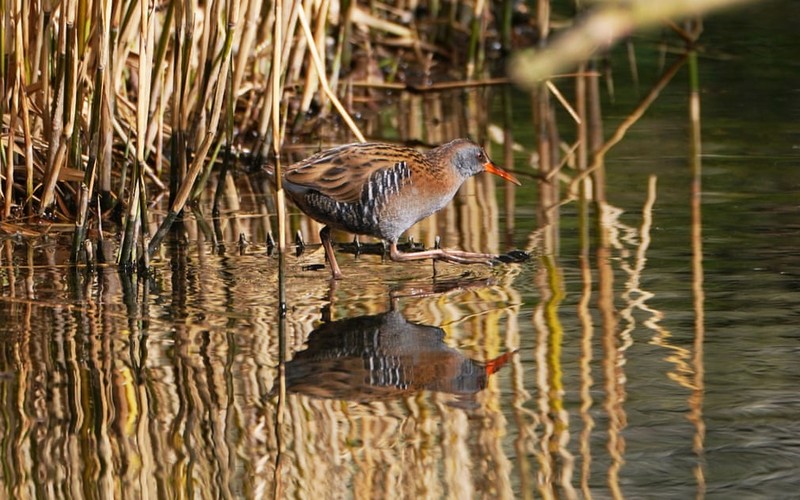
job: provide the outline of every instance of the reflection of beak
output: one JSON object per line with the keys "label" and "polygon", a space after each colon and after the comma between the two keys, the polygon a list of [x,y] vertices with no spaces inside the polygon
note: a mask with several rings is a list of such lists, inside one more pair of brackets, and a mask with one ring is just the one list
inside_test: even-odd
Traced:
{"label": "reflection of beak", "polygon": [[485,367],[487,375],[491,375],[499,371],[501,367],[507,363],[512,356],[518,352],[517,350],[513,350],[505,353],[496,358],[485,363]]}
{"label": "reflection of beak", "polygon": [[510,173],[498,167],[490,161],[489,161],[484,164],[485,171],[496,175],[500,177],[517,185],[521,185],[521,182],[514,176]]}

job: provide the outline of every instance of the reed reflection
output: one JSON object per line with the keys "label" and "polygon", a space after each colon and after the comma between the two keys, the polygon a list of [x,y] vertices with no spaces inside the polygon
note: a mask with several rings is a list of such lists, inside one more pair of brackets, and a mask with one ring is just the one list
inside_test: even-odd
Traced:
{"label": "reed reflection", "polygon": [[360,316],[324,323],[308,335],[306,350],[298,351],[286,367],[287,391],[321,398],[338,399],[360,402],[382,401],[409,395],[423,390],[455,395],[455,406],[475,407],[475,394],[486,388],[489,377],[506,364],[514,352],[507,352],[487,362],[481,362],[471,359],[445,343],[445,331],[438,327],[410,322],[394,304],[389,311],[381,314]]}

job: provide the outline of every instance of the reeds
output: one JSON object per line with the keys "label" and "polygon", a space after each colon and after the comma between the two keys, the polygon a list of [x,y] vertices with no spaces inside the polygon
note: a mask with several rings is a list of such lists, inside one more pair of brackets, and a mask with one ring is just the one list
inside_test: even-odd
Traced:
{"label": "reeds", "polygon": [[[75,223],[72,261],[80,262],[82,243],[93,220],[115,213],[124,213],[118,262],[127,267],[157,247],[188,202],[198,196],[209,177],[213,156],[224,147],[228,157],[239,132],[253,131],[260,141],[253,153],[278,158],[286,136],[306,121],[313,106],[317,116],[347,125],[337,133],[341,139],[365,139],[340,97],[352,95],[354,77],[344,86],[342,76],[350,73],[352,53],[365,54],[374,62],[377,51],[428,66],[434,53],[443,55],[450,49],[429,43],[427,34],[409,24],[414,14],[399,7],[359,5],[353,2],[321,1],[267,2],[260,0],[220,0],[203,3],[67,0],[63,2],[7,0],[0,3],[0,74],[2,125],[2,218],[29,221],[44,218]],[[455,3],[449,11],[476,9],[474,19],[462,15],[464,26],[448,19],[449,30],[471,34],[469,65],[472,69],[483,50],[475,41],[485,39],[488,6]],[[165,196],[170,204],[151,240],[148,225],[155,200]],[[418,19],[419,24],[440,25],[438,20]],[[98,196],[104,214],[94,213]]]}
{"label": "reeds", "polygon": [[[419,91],[449,87],[503,83],[487,72],[488,42],[500,39],[504,53],[513,52],[513,2],[432,2],[425,11],[412,4],[366,4],[333,0],[284,1],[234,0],[145,2],[98,0],[1,0],[0,5],[0,74],[2,129],[0,140],[0,217],[22,223],[52,220],[74,224],[72,262],[80,262],[89,226],[98,227],[100,219],[120,217],[121,242],[117,261],[127,268],[155,253],[187,205],[202,195],[219,152],[229,162],[236,146],[246,145],[253,155],[279,164],[284,142],[310,136],[314,142],[364,140],[361,126],[350,115],[376,88]],[[555,132],[550,94],[569,107],[552,84],[538,84],[543,74],[529,71],[542,66],[523,54],[512,75],[522,83],[535,86],[541,98],[534,112],[540,140]],[[529,27],[536,27],[543,45],[550,30],[550,1],[538,1]],[[558,139],[552,134],[548,146],[539,148],[540,161],[552,160],[545,171],[558,173]],[[215,199],[221,200],[228,168],[223,168]],[[469,130],[471,134],[482,138],[486,131]],[[724,0],[705,0],[711,7]]]}
{"label": "reeds", "polygon": [[[26,242],[24,274],[17,270],[11,242],[3,244],[9,300],[24,306],[10,324],[23,326],[2,373],[16,374],[9,393],[4,469],[15,491],[38,487],[28,469],[32,459],[46,478],[72,477],[108,491],[194,491],[199,485],[224,491],[291,492],[293,487],[274,478],[297,478],[301,491],[319,491],[331,485],[317,478],[336,473],[335,486],[354,484],[367,494],[388,483],[415,491],[471,491],[470,474],[435,475],[438,447],[407,436],[412,425],[459,453],[445,458],[459,470],[496,471],[515,460],[522,490],[555,496],[574,479],[569,417],[563,412],[570,368],[561,350],[565,329],[577,330],[572,312],[559,315],[565,285],[558,260],[558,222],[562,182],[573,180],[568,195],[580,199],[581,240],[580,357],[580,419],[581,485],[590,497],[593,478],[605,473],[612,495],[622,496],[618,475],[625,458],[627,356],[624,323],[636,305],[657,320],[662,312],[644,307],[647,295],[640,291],[656,191],[654,178],[649,186],[638,247],[618,239],[620,222],[595,211],[600,241],[591,260],[587,201],[606,202],[603,157],[645,111],[684,61],[678,58],[606,142],[602,134],[599,74],[589,62],[577,72],[573,106],[553,82],[536,82],[537,145],[514,144],[512,125],[518,119],[507,95],[502,136],[507,166],[518,149],[537,156],[543,195],[539,200],[542,230],[543,266],[531,269],[541,302],[529,310],[510,283],[476,292],[476,299],[420,301],[418,308],[469,346],[493,352],[503,340],[535,356],[536,377],[518,363],[513,369],[514,391],[488,393],[488,408],[498,408],[500,394],[512,394],[508,432],[505,418],[469,420],[438,397],[402,401],[404,447],[396,457],[383,445],[399,420],[387,412],[370,414],[355,406],[293,399],[276,411],[263,400],[287,351],[299,349],[320,309],[332,308],[335,288],[328,290],[323,280],[296,280],[288,294],[299,298],[287,322],[283,287],[277,301],[263,291],[277,286],[271,273],[266,280],[240,279],[232,286],[224,308],[236,314],[222,327],[214,311],[206,315],[212,298],[189,289],[195,279],[199,289],[217,288],[231,271],[222,258],[195,265],[185,251],[172,254],[172,278],[159,287],[153,277],[140,286],[126,273],[100,272],[82,285],[73,267],[67,286],[78,305],[51,305],[34,295],[63,287],[58,265],[34,265],[35,248]],[[340,4],[338,21],[331,18],[335,3],[248,2],[168,3],[155,8],[137,3],[104,4],[66,0],[53,11],[17,0],[12,14],[1,0],[0,56],[10,47],[40,47],[31,57],[1,57],[3,94],[3,211],[6,218],[36,214],[75,222],[73,259],[78,262],[93,211],[98,225],[115,203],[127,206],[120,263],[129,267],[152,251],[186,206],[216,180],[218,210],[228,183],[210,173],[214,155],[233,146],[236,131],[255,130],[262,142],[255,150],[279,162],[286,137],[311,122],[302,118],[315,104],[321,116],[339,116],[333,98],[356,103],[358,84],[338,77],[354,46],[347,32],[365,26],[396,35],[393,55],[406,46],[416,59],[426,40],[415,38],[383,11],[370,12],[352,4]],[[395,102],[399,140],[443,141],[458,132],[481,137],[492,129],[485,93],[443,93],[433,97],[418,90],[435,86],[409,81],[400,87],[414,90]],[[471,250],[498,251],[494,184],[486,177],[472,179],[455,203],[410,232],[422,240],[448,230]],[[692,68],[694,161],[693,208],[693,283],[698,289],[694,399],[702,398],[702,248],[700,244],[699,96],[696,67]],[[387,292],[375,278],[345,281],[339,294],[349,299],[336,313],[357,311],[360,296],[370,309]],[[563,149],[555,127],[555,107],[568,108],[577,128],[575,142]],[[65,328],[63,335],[31,335],[38,314]],[[533,352],[520,339],[522,317],[534,322],[537,343]],[[702,453],[702,400],[693,404],[691,418],[697,422],[696,451]],[[635,254],[636,266],[622,285],[616,263]],[[367,135],[380,133],[381,116],[360,122]],[[373,481],[373,464],[383,461],[390,481]],[[358,136],[335,119],[334,140]],[[321,52],[320,33],[334,33],[334,47]],[[253,218],[250,235],[267,232],[263,218]],[[499,438],[514,435],[514,453],[507,456]],[[159,231],[147,242],[149,220],[159,220]],[[445,28],[472,34],[471,26],[448,23]],[[153,211],[159,195],[169,199],[166,210]],[[577,174],[561,172],[574,155]],[[506,474],[498,474],[497,486],[509,486]],[[285,224],[284,205],[279,202],[279,224]],[[294,474],[293,463],[314,474]],[[519,202],[510,191],[507,211]],[[62,319],[64,309],[75,312],[70,322]],[[286,473],[273,475],[267,460]],[[444,7],[440,14],[448,17],[456,7]],[[540,15],[541,29],[547,33],[546,15]],[[666,343],[662,325],[655,340]],[[219,471],[214,482],[202,473]],[[160,300],[147,299],[152,286]],[[127,311],[119,313],[118,293]],[[13,46],[2,43],[12,32]],[[409,280],[397,274],[389,282]],[[50,273],[43,281],[33,273]]]}

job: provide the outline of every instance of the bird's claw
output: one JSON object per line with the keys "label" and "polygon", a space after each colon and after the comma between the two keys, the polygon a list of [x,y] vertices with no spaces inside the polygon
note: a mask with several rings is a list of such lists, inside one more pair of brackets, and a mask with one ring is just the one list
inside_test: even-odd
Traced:
{"label": "bird's claw", "polygon": [[493,260],[493,262],[506,264],[511,263],[520,263],[528,261],[531,257],[530,253],[520,250],[512,250],[504,254],[497,255]]}

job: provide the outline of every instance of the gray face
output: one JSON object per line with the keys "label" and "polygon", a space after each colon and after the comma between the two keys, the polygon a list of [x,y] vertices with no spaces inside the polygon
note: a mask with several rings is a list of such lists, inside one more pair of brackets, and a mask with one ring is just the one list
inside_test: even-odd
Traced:
{"label": "gray face", "polygon": [[459,172],[465,178],[475,175],[485,170],[484,164],[489,161],[487,156],[482,148],[474,144],[466,144],[458,149],[454,155],[453,162]]}

